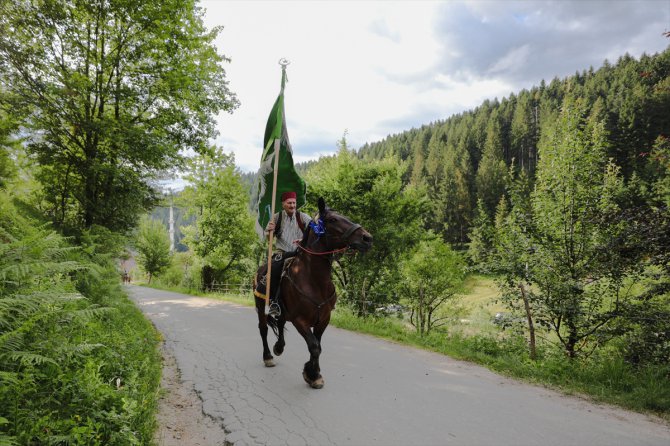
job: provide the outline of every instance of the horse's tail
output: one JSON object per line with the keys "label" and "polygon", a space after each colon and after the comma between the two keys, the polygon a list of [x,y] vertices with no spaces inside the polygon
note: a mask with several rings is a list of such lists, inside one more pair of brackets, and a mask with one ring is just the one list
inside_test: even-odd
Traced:
{"label": "horse's tail", "polygon": [[266,317],[267,325],[271,328],[275,335],[275,336],[279,336],[278,330],[278,323],[276,318],[275,317],[268,314]]}

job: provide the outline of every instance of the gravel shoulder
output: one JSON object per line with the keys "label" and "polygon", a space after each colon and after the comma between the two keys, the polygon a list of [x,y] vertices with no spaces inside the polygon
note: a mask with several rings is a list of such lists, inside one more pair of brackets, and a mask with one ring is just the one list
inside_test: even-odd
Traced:
{"label": "gravel shoulder", "polygon": [[164,343],[161,348],[161,352],[163,359],[163,369],[161,383],[161,394],[157,416],[158,427],[154,437],[155,443],[160,446],[227,446],[224,429],[214,420],[203,413],[203,405],[192,384],[183,381],[176,360]]}

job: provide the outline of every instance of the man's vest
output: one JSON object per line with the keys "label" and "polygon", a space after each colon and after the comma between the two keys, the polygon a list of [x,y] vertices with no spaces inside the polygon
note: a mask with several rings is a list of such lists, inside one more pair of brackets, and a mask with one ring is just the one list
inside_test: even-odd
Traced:
{"label": "man's vest", "polygon": [[[275,228],[274,232],[276,237],[280,237],[281,233],[281,220],[282,222],[281,214],[285,211],[281,211],[277,214],[277,218],[275,222]],[[296,210],[295,215],[300,230],[304,232],[305,226],[300,214],[300,211]]]}

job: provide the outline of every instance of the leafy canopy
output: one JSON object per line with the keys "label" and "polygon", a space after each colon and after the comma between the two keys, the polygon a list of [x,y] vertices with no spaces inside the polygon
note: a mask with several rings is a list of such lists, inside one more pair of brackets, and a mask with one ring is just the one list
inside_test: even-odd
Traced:
{"label": "leafy canopy", "polygon": [[202,151],[215,131],[214,117],[219,111],[232,111],[239,103],[229,90],[222,65],[227,59],[217,53],[213,43],[220,29],[206,30],[202,19],[203,13],[193,0],[169,0],[157,2],[140,2],[121,0],[41,0],[34,2],[2,2],[0,9],[0,87],[7,92],[0,96],[0,106],[6,110],[29,110],[22,123],[28,135],[28,146],[42,167],[37,177],[45,188],[42,198],[50,216],[59,225],[81,229],[97,224],[116,230],[134,227],[136,217],[155,203],[157,197],[147,181],[156,170],[172,167],[180,162],[182,150]]}

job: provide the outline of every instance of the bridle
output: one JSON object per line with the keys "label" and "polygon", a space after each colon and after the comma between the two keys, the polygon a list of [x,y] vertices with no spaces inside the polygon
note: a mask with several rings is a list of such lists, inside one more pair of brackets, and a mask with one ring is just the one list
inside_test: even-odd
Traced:
{"label": "bridle", "polygon": [[[311,255],[320,256],[335,254],[343,252],[349,250],[350,246],[348,245],[342,248],[337,249],[323,252],[316,252],[304,247],[300,244],[297,244],[298,248],[307,253]],[[334,237],[338,238],[346,243],[353,233],[362,227],[361,225],[356,223],[352,223],[352,225],[342,234],[338,236],[331,236],[325,232],[325,226],[324,229],[324,234],[325,238]],[[312,230],[312,225],[308,226],[308,230]],[[320,236],[317,235],[317,241],[320,240]],[[318,219],[318,215],[315,219]]]}

